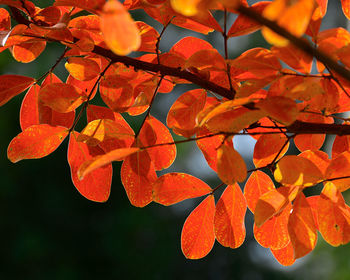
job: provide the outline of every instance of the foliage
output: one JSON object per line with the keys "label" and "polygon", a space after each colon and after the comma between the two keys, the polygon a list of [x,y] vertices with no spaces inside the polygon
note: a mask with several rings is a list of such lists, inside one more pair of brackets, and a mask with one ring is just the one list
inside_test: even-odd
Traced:
{"label": "foliage", "polygon": [[[261,1],[249,7],[245,1],[209,0],[186,1],[176,0],[128,0],[123,3],[116,0],[56,0],[53,6],[38,8],[31,1],[17,0],[0,0],[0,4],[8,5],[9,10],[0,8],[0,34],[2,42],[1,52],[8,49],[16,61],[27,63],[36,59],[44,50],[48,43],[55,42],[64,46],[64,50],[52,67],[40,77],[34,78],[17,75],[0,75],[0,106],[27,89],[20,111],[21,133],[10,142],[7,152],[10,161],[15,162],[25,159],[43,158],[55,150],[68,137],[68,161],[74,186],[87,199],[102,203],[109,198],[112,177],[112,161],[122,161],[121,179],[131,205],[144,207],[153,201],[168,206],[190,198],[204,197],[201,203],[193,210],[184,223],[181,238],[182,250],[186,258],[195,259],[207,256],[216,240],[225,247],[238,248],[244,241],[246,232],[244,223],[247,206],[254,215],[254,236],[259,244],[270,249],[280,264],[290,265],[313,250],[317,242],[317,231],[332,247],[350,242],[350,210],[341,194],[350,187],[350,156],[349,145],[350,125],[338,114],[350,111],[350,87],[350,33],[342,28],[319,31],[321,22],[327,11],[327,0]],[[176,145],[194,141],[211,167],[223,183],[213,188],[190,174],[172,172],[159,176],[157,172],[169,168],[176,158]],[[224,56],[205,40],[194,37],[184,37],[167,52],[161,52],[159,44],[167,28],[172,24],[201,33],[218,32],[223,36]],[[267,42],[274,45],[271,49],[255,48],[246,51],[233,60],[228,55],[228,38],[249,34],[260,29]],[[176,84],[195,83],[199,88],[183,93],[169,109],[166,125],[150,114],[155,98],[162,98],[158,93],[170,93]],[[242,157],[233,145],[232,139],[237,135],[256,138],[253,159],[256,168],[248,170]],[[160,33],[144,22],[134,22],[128,11],[141,9],[164,26]],[[140,128],[134,131],[124,119],[121,113],[133,116],[145,114]],[[321,150],[326,134],[336,134],[332,149],[331,158]],[[69,76],[64,83],[53,72],[63,60]],[[304,190],[313,189],[318,185],[324,185],[321,194],[305,197]],[[300,151],[299,155],[285,155],[292,140]],[[90,103],[99,94],[106,106],[97,106]],[[349,1],[342,1],[343,12],[350,19]],[[83,130],[76,132],[76,125],[83,123],[84,112],[87,121]],[[227,25],[230,14],[239,14],[231,27]],[[311,74],[314,56],[317,60],[317,74]],[[213,15],[214,11],[224,19],[222,27]],[[216,205],[214,197],[218,190],[224,190]],[[184,139],[175,142],[169,129]],[[237,182],[245,183],[243,193]],[[288,65],[288,69],[283,68],[281,62]],[[11,20],[17,23],[13,28]]]}

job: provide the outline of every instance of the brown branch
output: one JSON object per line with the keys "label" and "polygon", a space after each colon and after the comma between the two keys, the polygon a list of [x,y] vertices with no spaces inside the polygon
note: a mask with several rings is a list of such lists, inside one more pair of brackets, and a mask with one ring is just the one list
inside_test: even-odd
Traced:
{"label": "brown branch", "polygon": [[117,55],[110,51],[99,46],[95,46],[94,50],[92,52],[110,59],[113,63],[118,62],[125,64],[127,66],[132,66],[136,70],[141,70],[153,72],[158,73],[163,76],[171,76],[181,78],[199,86],[204,89],[211,91],[229,99],[233,99],[233,92],[226,88],[220,86],[207,80],[205,80],[201,77],[194,74],[186,70],[183,70],[180,68],[169,67],[164,65],[147,62],[143,61],[133,58],[125,56],[121,56]]}
{"label": "brown branch", "polygon": [[293,124],[287,127],[287,132],[289,133],[302,134],[330,134],[342,136],[345,135],[350,135],[350,125],[340,124],[334,124],[314,123],[310,123],[299,121],[295,121]]}
{"label": "brown branch", "polygon": [[311,55],[335,72],[344,78],[350,81],[350,71],[343,67],[325,53],[312,46],[306,41],[301,38],[295,36],[285,29],[280,26],[275,22],[268,19],[262,16],[250,8],[243,6],[239,6],[237,9],[239,13],[254,20],[259,23],[271,29],[271,30],[287,39],[297,47],[302,50]]}

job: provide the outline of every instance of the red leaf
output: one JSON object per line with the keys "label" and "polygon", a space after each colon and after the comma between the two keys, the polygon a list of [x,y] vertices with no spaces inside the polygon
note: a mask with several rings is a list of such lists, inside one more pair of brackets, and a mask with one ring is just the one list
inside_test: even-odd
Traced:
{"label": "red leaf", "polygon": [[191,175],[183,173],[168,173],[160,177],[154,182],[153,187],[153,200],[158,203],[167,206],[177,203],[186,199],[193,198],[209,194],[212,190],[208,185],[201,180]]}
{"label": "red leaf", "polygon": [[78,136],[78,132],[73,132],[71,135],[68,148],[68,162],[70,167],[72,180],[77,190],[86,198],[93,201],[100,202],[106,202],[110,194],[110,190],[112,179],[112,174],[113,172],[111,164],[101,167],[97,168],[82,179],[78,179],[78,168],[85,162],[94,158],[98,156],[102,156],[104,153],[102,149],[98,147],[90,147],[83,143],[75,141],[77,136]]}
{"label": "red leaf", "polygon": [[44,41],[41,41],[37,42],[27,42],[16,45],[12,47],[11,52],[14,58],[15,59],[19,62],[23,63],[27,63],[31,62],[37,58],[44,50],[46,46],[46,42]]}
{"label": "red leaf", "polygon": [[55,151],[69,133],[67,129],[63,127],[57,126],[52,126],[45,124],[39,125],[34,125],[28,128],[13,138],[8,147],[7,154],[10,161],[14,162],[14,163],[24,159],[32,159],[41,158],[46,156]]}
{"label": "red leaf", "polygon": [[210,195],[202,201],[191,213],[187,218],[182,229],[181,240],[181,245],[182,251],[186,258],[191,259],[199,259],[205,257],[211,250],[215,242],[214,225],[215,204],[213,195]]}
{"label": "red leaf", "polygon": [[15,96],[21,93],[22,92],[35,82],[35,79],[28,77],[17,75],[1,75],[0,78],[0,106],[4,105],[5,103]]}
{"label": "red leaf", "polygon": [[86,58],[80,57],[70,57],[65,64],[65,66],[69,73],[76,79],[82,81],[88,81],[93,79],[98,76],[100,72],[100,68],[99,66],[94,60]]}
{"label": "red leaf", "polygon": [[234,185],[228,185],[218,202],[217,202],[214,220],[215,235],[218,242],[223,246],[233,248],[237,248],[242,245],[244,241],[246,232],[245,228],[244,221],[247,205],[244,196],[239,186],[236,182]]}

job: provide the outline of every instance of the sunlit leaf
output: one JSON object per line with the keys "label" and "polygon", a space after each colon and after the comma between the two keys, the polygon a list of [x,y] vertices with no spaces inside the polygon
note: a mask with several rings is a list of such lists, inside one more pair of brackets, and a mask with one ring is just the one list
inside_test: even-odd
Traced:
{"label": "sunlit leaf", "polygon": [[13,138],[8,147],[7,154],[9,160],[14,163],[24,159],[33,159],[45,157],[55,151],[65,138],[68,134],[68,129],[63,127],[57,126],[52,126],[45,124],[35,125],[29,127],[14,138]]}
{"label": "sunlit leaf", "polygon": [[5,103],[15,96],[21,93],[22,92],[35,82],[35,79],[28,77],[17,75],[1,75],[0,78],[0,106],[4,105]]}
{"label": "sunlit leaf", "polygon": [[348,243],[350,240],[350,209],[345,203],[343,196],[337,188],[332,182],[325,183],[325,185],[317,201],[317,213],[319,228],[320,233],[326,242],[333,246],[337,246]]}
{"label": "sunlit leaf", "polygon": [[70,166],[72,180],[75,186],[80,193],[86,198],[93,201],[100,202],[105,202],[109,197],[112,179],[112,174],[113,172],[111,164],[101,167],[97,168],[92,172],[83,178],[78,178],[78,170],[81,165],[85,162],[90,160],[95,157],[103,155],[104,153],[102,149],[98,147],[90,147],[83,143],[75,141],[78,133],[74,132],[71,135],[68,148],[68,162]]}
{"label": "sunlit leaf", "polygon": [[103,8],[103,14],[102,12],[100,27],[106,43],[111,50],[115,53],[119,55],[126,55],[133,51],[137,50],[140,46],[141,42],[141,38],[136,24],[126,9],[119,1],[115,0],[111,0],[106,2]]}
{"label": "sunlit leaf", "polygon": [[345,151],[336,157],[332,159],[326,171],[325,176],[328,179],[330,179],[343,178],[338,180],[333,180],[332,182],[337,188],[340,192],[342,192],[350,188],[350,153],[349,151]]}
{"label": "sunlit leaf", "polygon": [[193,198],[209,194],[212,190],[208,185],[201,180],[191,175],[183,173],[168,173],[161,176],[154,182],[153,187],[153,200],[158,203],[166,206],[171,205],[177,203],[186,199]]}
{"label": "sunlit leaf", "polygon": [[208,254],[211,250],[213,246],[215,241],[214,225],[215,205],[214,198],[211,194],[201,202],[191,213],[187,218],[184,224],[182,229],[181,240],[181,245],[182,251],[186,258],[191,259],[198,259],[202,258]]}
{"label": "sunlit leaf", "polygon": [[72,76],[78,80],[82,81],[86,81],[91,80],[96,77],[97,77],[100,71],[100,68],[98,64],[93,60],[87,58],[77,57],[70,57],[65,64],[65,66],[68,71]]}
{"label": "sunlit leaf", "polygon": [[255,145],[254,150],[253,157],[253,161],[256,167],[262,167],[266,166],[270,164],[275,160],[276,161],[282,157],[287,151],[289,147],[289,141],[284,134],[262,134],[259,138]]}
{"label": "sunlit leaf", "polygon": [[271,190],[276,189],[272,180],[267,174],[263,172],[258,170],[253,172],[252,173],[246,182],[244,189],[244,195],[247,202],[247,205],[253,214],[255,209],[255,208],[258,201],[261,196],[265,193]]}
{"label": "sunlit leaf", "polygon": [[244,223],[244,219],[247,207],[245,199],[239,186],[236,182],[234,185],[228,185],[217,203],[216,208],[214,220],[215,235],[218,242],[223,246],[233,248],[237,248],[242,245],[244,241],[246,232]]}
{"label": "sunlit leaf", "polygon": [[247,169],[244,160],[240,154],[233,148],[232,144],[222,144],[217,151],[217,170],[219,178],[226,184],[230,185],[236,182],[241,182],[245,180],[247,175]]}
{"label": "sunlit leaf", "polygon": [[274,175],[276,181],[282,184],[294,185],[299,186],[311,186],[316,184],[322,180],[324,176],[318,167],[311,161],[305,158],[292,155],[285,156],[277,163],[276,168]]}
{"label": "sunlit leaf", "polygon": [[311,208],[302,192],[296,198],[293,204],[293,210],[289,218],[288,225],[288,230],[291,241],[293,246],[295,259],[300,258],[311,252],[315,248],[317,241],[317,232]]}
{"label": "sunlit leaf", "polygon": [[[123,160],[128,156],[137,152],[141,149],[138,148],[123,148],[119,149],[113,150],[107,153],[103,153],[99,155],[99,154],[91,158],[87,159],[81,164],[77,170],[77,176],[80,180],[84,178],[88,174],[92,172],[97,169],[107,165],[114,161],[119,161]],[[76,141],[80,144],[81,142]]]}
{"label": "sunlit leaf", "polygon": [[291,242],[289,242],[287,246],[281,249],[277,250],[271,250],[272,253],[276,259],[281,265],[288,266],[289,266],[295,263],[294,252],[293,247]]}
{"label": "sunlit leaf", "polygon": [[121,180],[128,197],[131,204],[137,207],[144,207],[152,201],[152,188],[153,184],[157,179],[156,171],[147,151],[141,151],[130,155],[124,160],[121,169]]}
{"label": "sunlit leaf", "polygon": [[257,242],[262,246],[266,248],[270,248],[273,250],[278,250],[283,248],[287,246],[290,241],[288,230],[288,220],[290,216],[290,212],[293,206],[289,203],[280,213],[272,217],[263,224],[262,226],[258,227],[254,224],[254,236]]}
{"label": "sunlit leaf", "polygon": [[42,87],[39,93],[39,100],[45,105],[58,112],[63,113],[67,113],[73,111],[83,103],[87,98],[86,96],[82,95],[81,90],[74,86],[66,84],[60,83],[53,83]]}
{"label": "sunlit leaf", "polygon": [[27,42],[16,45],[12,47],[11,52],[14,58],[15,59],[19,62],[23,63],[27,63],[31,62],[37,58],[44,50],[46,46],[46,42],[44,41],[38,42]]}

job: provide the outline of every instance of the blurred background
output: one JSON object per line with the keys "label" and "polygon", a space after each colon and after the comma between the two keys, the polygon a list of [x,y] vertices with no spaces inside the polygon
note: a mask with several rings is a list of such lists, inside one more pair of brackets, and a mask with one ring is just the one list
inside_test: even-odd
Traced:
{"label": "blurred background", "polygon": [[[69,168],[66,157],[67,141],[62,144],[56,152],[45,158],[38,160],[27,160],[14,164],[7,159],[6,150],[10,140],[20,132],[19,119],[19,110],[23,93],[0,108],[0,254],[0,279],[116,279],[120,278],[131,279],[241,279],[245,280],[278,279],[341,280],[350,278],[350,245],[334,248],[324,242],[320,235],[315,251],[299,260],[292,267],[283,267],[276,262],[269,251],[258,245],[252,235],[252,216],[248,210],[246,220],[247,234],[246,241],[239,249],[231,250],[216,243],[210,254],[202,260],[186,260],[181,251],[180,240],[182,226],[186,218],[200,200],[185,201],[170,208],[152,204],[142,209],[131,206],[120,182],[120,163],[114,163],[114,175],[110,199],[102,204],[88,201],[78,193],[71,182]],[[0,54],[0,74],[20,74],[39,78],[56,60],[63,48],[57,44],[50,44],[35,62],[27,64],[17,63],[7,50]],[[220,182],[208,166],[195,146],[191,144],[178,145],[178,158],[172,167],[166,171],[186,172],[199,177],[214,187]],[[267,46],[258,31],[251,35],[229,40],[231,59],[237,56],[244,50],[256,46]],[[164,122],[166,118],[166,112],[182,92],[192,87],[177,87],[175,91],[166,95],[160,94],[152,114]],[[330,1],[328,11],[327,20],[321,28],[346,27],[346,21],[340,9],[340,1]],[[172,26],[165,35],[161,43],[162,50],[166,51],[183,36],[198,35]],[[248,165],[252,164],[249,160],[252,154],[254,140],[235,137],[236,146],[245,157]],[[140,11],[132,14],[137,20],[144,20],[160,30],[161,26]],[[222,38],[215,33],[205,37],[214,45],[218,45],[219,52]],[[55,72],[59,76],[64,79],[67,74],[62,62]],[[32,1],[39,6],[44,8],[54,1]],[[132,126],[138,126],[142,117],[132,121]],[[331,144],[330,138],[325,148]],[[251,4],[257,1],[247,1]]]}

